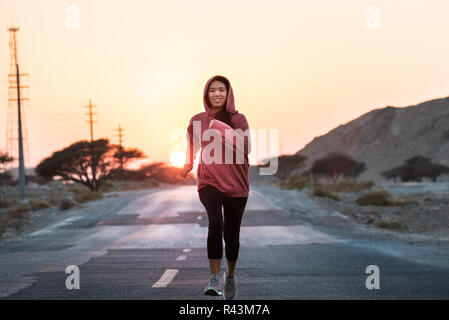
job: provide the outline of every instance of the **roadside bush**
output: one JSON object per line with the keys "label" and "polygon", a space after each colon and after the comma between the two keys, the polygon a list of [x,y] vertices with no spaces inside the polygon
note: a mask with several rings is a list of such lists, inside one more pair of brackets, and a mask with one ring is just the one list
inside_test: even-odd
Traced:
{"label": "roadside bush", "polygon": [[399,230],[403,229],[404,225],[403,224],[400,220],[394,219],[385,218],[376,222],[376,226],[380,228],[388,229],[393,230]]}
{"label": "roadside bush", "polygon": [[101,186],[100,191],[105,192],[113,191],[117,189],[116,188],[114,185],[111,181],[107,181]]}
{"label": "roadside bush", "polygon": [[337,192],[354,192],[372,188],[375,184],[373,181],[365,181],[359,180],[352,178],[345,178],[343,180],[331,185],[330,186],[331,190]]}
{"label": "roadside bush", "polygon": [[390,193],[386,190],[374,190],[364,194],[357,199],[356,198],[356,203],[361,206],[367,205],[382,206],[390,206],[394,205],[394,202]]}
{"label": "roadside bush", "polygon": [[103,198],[103,195],[101,191],[96,191],[84,190],[82,191],[81,191],[73,197],[74,200],[79,203],[83,203],[94,200]]}
{"label": "roadside bush", "polygon": [[399,206],[406,206],[414,204],[415,205],[419,206],[421,204],[416,200],[410,199],[409,197],[405,197],[405,198],[398,199],[393,201],[394,205]]}
{"label": "roadside bush", "polygon": [[10,211],[10,217],[14,219],[22,219],[26,218],[27,214],[26,213],[32,209],[30,205],[26,204],[20,204]]}
{"label": "roadside bush", "polygon": [[29,212],[32,210],[31,204],[19,203],[17,206],[13,207],[8,211],[4,213],[0,216],[0,237],[10,228],[15,229],[19,233],[25,225],[29,223],[32,213]]}
{"label": "roadside bush", "polygon": [[48,208],[51,207],[50,203],[44,200],[34,199],[33,199],[29,201],[29,204],[31,208],[31,210],[35,211]]}
{"label": "roadside bush", "polygon": [[74,184],[67,187],[67,190],[75,194],[81,194],[87,191],[91,191],[88,188],[81,185]]}
{"label": "roadside bush", "polygon": [[283,189],[302,189],[306,187],[310,184],[310,178],[296,173],[290,175],[287,179],[280,182],[280,188]]}
{"label": "roadside bush", "polygon": [[60,202],[60,198],[56,196],[48,196],[46,201],[51,205],[49,206],[57,206],[59,203]]}
{"label": "roadside bush", "polygon": [[76,204],[74,200],[70,197],[63,197],[59,200],[58,207],[61,210],[66,210],[70,208]]}
{"label": "roadside bush", "polygon": [[320,197],[324,197],[329,198],[336,201],[340,201],[340,198],[335,194],[321,186],[317,186],[319,187],[315,187],[313,193],[314,195]]}

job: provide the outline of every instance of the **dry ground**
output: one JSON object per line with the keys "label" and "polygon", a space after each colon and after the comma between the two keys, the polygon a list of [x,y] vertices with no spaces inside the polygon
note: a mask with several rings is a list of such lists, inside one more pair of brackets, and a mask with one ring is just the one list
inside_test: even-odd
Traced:
{"label": "dry ground", "polygon": [[[143,190],[166,186],[164,184],[158,183],[152,180],[148,180],[143,182],[128,182],[120,181],[108,182],[101,191],[93,193],[83,186],[78,184],[65,184],[59,181],[54,181],[45,185],[31,184],[26,187],[27,198],[25,202],[18,197],[18,187],[4,186],[0,186],[0,241],[12,238],[20,235],[24,233],[44,227],[53,221],[61,217],[69,216],[76,211],[84,210],[93,206],[99,206],[103,205],[122,195],[138,192]],[[67,198],[72,201],[73,205],[65,210],[59,207],[62,198]]]}
{"label": "dry ground", "polygon": [[[327,198],[313,197],[316,202],[321,205],[330,210],[335,210],[348,217],[354,222],[377,229],[387,229],[404,234],[413,235],[417,238],[423,238],[449,240],[449,198],[447,195],[425,194],[412,194],[405,196],[409,199],[418,202],[402,206],[360,206],[356,204],[355,200],[361,195],[360,192],[345,192],[338,194],[340,201],[335,201]],[[395,197],[399,199],[406,197]]]}
{"label": "dry ground", "polygon": [[[332,227],[348,228],[360,234],[383,236],[400,240],[415,241],[449,241],[449,187],[447,193],[441,191],[441,185],[435,185],[435,192],[429,192],[428,187],[426,192],[407,192],[408,188],[399,186],[396,190],[401,190],[401,193],[390,192],[395,200],[408,200],[408,204],[400,206],[377,206],[371,205],[363,206],[356,204],[356,199],[369,190],[362,190],[354,192],[332,192],[339,197],[341,201],[336,201],[329,198],[314,196],[310,188],[296,189],[289,190],[280,188],[278,183],[254,183],[252,187],[264,193],[275,205],[283,208],[291,214],[301,217],[310,222],[322,224]],[[380,189],[388,190],[388,187],[375,185],[371,190]]]}

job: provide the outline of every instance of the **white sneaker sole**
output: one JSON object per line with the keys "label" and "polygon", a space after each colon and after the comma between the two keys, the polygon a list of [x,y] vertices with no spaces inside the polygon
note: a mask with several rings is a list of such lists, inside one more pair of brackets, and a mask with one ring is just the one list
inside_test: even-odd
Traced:
{"label": "white sneaker sole", "polygon": [[207,288],[206,288],[204,292],[205,295],[214,296],[221,296],[222,294],[222,292],[221,291],[211,287]]}

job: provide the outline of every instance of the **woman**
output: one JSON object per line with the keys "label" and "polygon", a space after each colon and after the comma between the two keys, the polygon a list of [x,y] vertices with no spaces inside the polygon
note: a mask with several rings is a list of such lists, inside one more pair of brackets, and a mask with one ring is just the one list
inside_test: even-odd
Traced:
{"label": "woman", "polygon": [[[207,212],[209,224],[208,229],[207,248],[211,277],[208,285],[203,292],[207,295],[222,295],[219,285],[219,277],[223,248],[223,237],[225,242],[225,250],[227,262],[227,271],[223,274],[225,299],[233,299],[236,294],[235,278],[234,274],[239,250],[239,237],[241,222],[249,194],[249,166],[248,155],[251,149],[250,144],[249,126],[245,116],[235,109],[233,92],[229,79],[218,75],[209,79],[204,87],[203,98],[205,112],[194,115],[191,119],[187,131],[188,145],[186,155],[186,162],[181,174],[184,178],[192,170],[194,160],[197,152],[201,146],[201,154],[197,174],[197,187],[200,200]],[[221,161],[211,163],[205,159],[212,154],[202,154],[208,144],[216,142],[214,137],[211,143],[204,134],[207,129],[216,129],[224,142],[218,147],[223,148]],[[226,160],[226,152],[232,155],[232,163]],[[226,130],[231,131],[236,139],[226,134]],[[202,129],[195,131],[195,127]]]}

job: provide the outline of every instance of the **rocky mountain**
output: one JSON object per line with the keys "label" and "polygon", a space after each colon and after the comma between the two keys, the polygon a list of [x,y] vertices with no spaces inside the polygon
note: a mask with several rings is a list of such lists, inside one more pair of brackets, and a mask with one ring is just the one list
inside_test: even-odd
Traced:
{"label": "rocky mountain", "polygon": [[[309,169],[314,161],[333,151],[338,151],[348,155],[360,162],[365,162],[367,169],[358,178],[380,182],[385,181],[379,172],[401,165],[407,159],[416,155],[421,155],[429,158],[435,163],[449,166],[449,97],[429,101],[408,107],[395,107],[389,106],[373,110],[345,124],[338,126],[324,135],[316,137],[297,153],[308,157],[305,170]],[[438,177],[442,180],[449,179],[449,177]]]}

